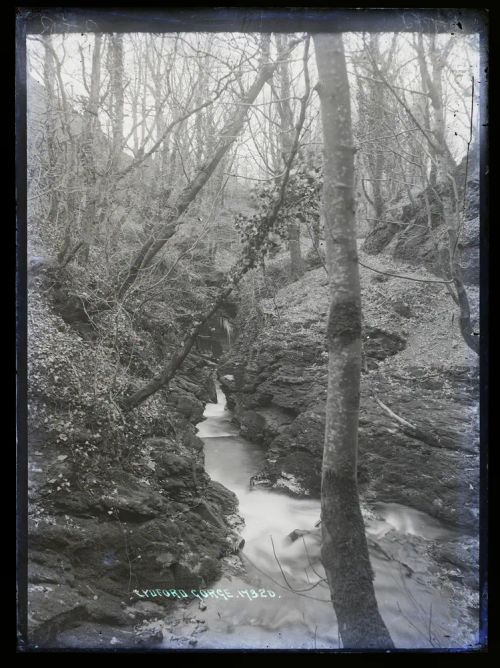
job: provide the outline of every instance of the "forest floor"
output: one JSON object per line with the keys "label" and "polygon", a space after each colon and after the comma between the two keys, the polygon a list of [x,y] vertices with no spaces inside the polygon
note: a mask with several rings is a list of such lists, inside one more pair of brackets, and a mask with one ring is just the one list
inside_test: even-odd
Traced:
{"label": "forest floor", "polygon": [[[458,318],[459,311],[440,279],[422,267],[416,268],[392,257],[390,253],[375,255],[367,254],[361,249],[364,239],[358,240],[359,266],[362,295],[362,308],[364,320],[374,327],[394,329],[398,324],[406,340],[406,347],[397,354],[397,360],[403,365],[440,365],[445,358],[448,365],[477,365],[477,356],[465,343],[460,333]],[[279,286],[275,298],[264,301],[264,311],[271,313],[277,308],[286,311],[286,319],[299,327],[310,320],[315,313],[320,323],[328,308],[327,274],[323,267],[305,273],[303,278],[284,287]],[[477,324],[479,317],[479,287],[467,286],[471,309],[472,321]],[[276,270],[285,273],[288,262],[288,255],[283,251],[268,264]],[[310,254],[314,251],[311,241],[302,239],[303,255]],[[398,278],[397,275],[413,279]]]}

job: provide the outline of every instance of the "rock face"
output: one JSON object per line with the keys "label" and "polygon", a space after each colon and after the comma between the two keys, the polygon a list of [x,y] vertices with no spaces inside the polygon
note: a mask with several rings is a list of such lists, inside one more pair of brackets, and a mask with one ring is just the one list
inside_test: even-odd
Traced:
{"label": "rock face", "polygon": [[[97,647],[104,637],[125,646],[156,641],[135,635],[134,627],[143,620],[165,615],[164,607],[173,603],[165,598],[145,602],[136,592],[145,589],[186,589],[211,585],[221,572],[221,560],[236,553],[241,543],[236,495],[210,479],[204,468],[203,442],[197,437],[195,425],[201,420],[205,404],[217,397],[211,369],[194,354],[168,389],[133,414],[122,414],[115,423],[107,411],[108,402],[99,395],[99,379],[113,375],[106,354],[99,358],[100,377],[93,375],[97,347],[81,338],[81,331],[60,313],[58,294],[51,305],[36,293],[29,301],[34,312],[30,364],[28,515],[29,554],[28,575],[28,632],[30,647]],[[143,378],[129,374],[122,377],[125,383],[143,384]],[[149,333],[141,330],[129,333],[142,345]],[[153,361],[145,355],[132,369],[142,369]],[[83,393],[93,377],[96,395]],[[73,365],[68,373],[65,356]]]}
{"label": "rock face", "polygon": [[[440,205],[438,199],[440,188],[435,189],[429,186],[426,190],[415,195],[411,203],[406,194],[384,214],[384,222],[376,224],[364,241],[363,250],[372,255],[380,253],[386,249],[395,258],[416,266],[423,266],[436,275],[444,276],[449,260],[449,245],[448,236],[440,217]],[[457,167],[454,176],[459,192],[460,207],[463,195],[463,182],[467,178],[466,204],[457,247],[463,274],[463,280],[466,285],[479,285],[480,230],[479,225],[479,153],[477,145],[472,145],[468,160],[464,159]]]}
{"label": "rock face", "polygon": [[[208,478],[203,467],[202,446],[193,434],[182,442],[169,438],[149,438],[146,444],[150,462],[154,462],[154,471],[144,472],[118,470],[111,475],[109,490],[97,495],[92,491],[81,490],[59,495],[52,502],[52,514],[38,515],[35,505],[29,522],[30,552],[28,603],[32,644],[42,646],[60,646],[60,634],[91,621],[98,630],[101,623],[131,629],[141,616],[134,606],[140,602],[135,590],[204,587],[214,581],[221,573],[220,559],[234,553],[240,541],[237,531],[237,499],[233,493]],[[57,458],[54,452],[51,475],[58,475]],[[131,608],[126,615],[123,609],[125,604]],[[45,462],[52,459],[45,450]]]}
{"label": "rock face", "polygon": [[[387,277],[382,294],[373,275],[362,269],[362,292],[364,308],[364,347],[365,369],[362,375],[359,440],[359,482],[365,499],[405,504],[474,533],[478,523],[478,407],[477,362],[470,360],[457,330],[450,335],[444,329],[442,345],[450,349],[446,359],[441,352],[431,356],[433,338],[440,340],[439,323],[431,320],[437,298],[444,298],[438,288],[411,284]],[[325,421],[324,407],[327,389],[327,355],[324,334],[327,309],[327,289],[323,270],[318,269],[307,274],[299,281],[278,291],[272,304],[265,299],[260,302],[260,312],[241,315],[239,325],[240,337],[219,368],[219,379],[243,436],[268,446],[266,467],[251,481],[255,485],[264,485],[296,495],[319,496]],[[419,438],[406,432],[376,400],[418,428]],[[427,346],[428,357],[418,352]],[[279,311],[279,317],[273,314],[273,308]]]}
{"label": "rock face", "polygon": [[[447,254],[447,234],[441,223],[435,193],[418,193],[414,203],[401,201],[384,217],[390,222],[373,230],[359,252],[363,318],[363,366],[360,403],[359,446],[359,482],[366,501],[375,500],[405,504],[474,533],[478,527],[479,450],[478,359],[465,345],[458,330],[458,311],[442,285],[431,281],[442,274]],[[242,306],[237,324],[240,336],[219,369],[219,380],[244,436],[268,445],[266,466],[251,482],[302,495],[319,495],[325,421],[324,408],[327,389],[327,354],[325,336],[328,301],[327,277],[322,267],[309,272],[293,285],[281,286],[271,295],[267,289],[255,305],[255,293],[247,300],[242,290]],[[456,169],[456,183],[467,182],[465,215],[458,248],[474,326],[478,325],[479,237],[479,180],[477,147],[472,147],[467,166],[465,159]],[[400,280],[398,276],[417,276],[418,282]],[[412,424],[410,430],[395,415]],[[430,202],[430,222],[425,195]]]}

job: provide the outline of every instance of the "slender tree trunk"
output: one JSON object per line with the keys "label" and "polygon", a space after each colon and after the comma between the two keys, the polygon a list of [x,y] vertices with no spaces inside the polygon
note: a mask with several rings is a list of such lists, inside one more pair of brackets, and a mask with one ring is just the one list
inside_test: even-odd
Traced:
{"label": "slender tree trunk", "polygon": [[[56,173],[57,167],[56,132],[55,81],[56,76],[54,58],[50,41],[50,36],[44,34],[43,41],[45,45],[43,75],[46,99],[47,129],[47,166],[48,180],[53,183],[57,181],[57,177]],[[49,225],[55,226],[59,207],[59,197],[56,190],[52,189],[50,193],[50,204],[47,219]]]}
{"label": "slender tree trunk", "polygon": [[96,133],[99,126],[98,119],[101,72],[101,57],[102,35],[96,32],[92,60],[89,94],[84,113],[82,138],[80,148],[80,155],[83,168],[83,179],[85,186],[85,206],[82,224],[82,243],[79,256],[81,263],[87,264],[89,256],[89,251],[95,235],[98,193],[97,186],[95,156],[95,147]]}
{"label": "slender tree trunk", "polygon": [[[422,115],[423,123],[425,128],[430,128],[430,110],[429,106],[430,98],[430,91],[432,84],[430,80],[425,55],[425,51],[423,38],[423,34],[419,32],[415,46],[416,50],[422,89],[422,91],[426,94],[422,102]],[[432,186],[436,186],[436,179],[435,160],[431,157],[431,162],[429,179]],[[432,157],[434,154],[432,149],[429,145],[429,150]],[[423,162],[425,159],[423,156]]]}
{"label": "slender tree trunk", "polygon": [[112,106],[112,171],[115,171],[119,166],[120,157],[123,149],[124,107],[124,68],[123,45],[123,35],[119,33],[111,35],[111,84]]}
{"label": "slender tree trunk", "polygon": [[116,175],[120,168],[122,153],[124,146],[124,67],[123,34],[112,34],[109,38],[109,49],[107,62],[110,78],[110,92],[111,98],[110,111],[112,136],[111,141],[111,150],[106,174],[99,181],[99,187],[96,191],[94,228],[97,235],[104,225],[108,229],[110,221],[108,217],[113,204],[117,182]]}
{"label": "slender tree trunk", "polygon": [[[384,155],[381,150],[382,146],[374,145],[368,155],[368,159],[372,177],[371,186],[373,205],[374,225],[380,224],[384,217],[384,201],[382,189],[382,182],[384,167]],[[369,102],[371,109],[372,116],[371,121],[371,130],[375,124],[382,136],[384,115],[383,106],[383,90],[380,84],[373,81],[369,81]],[[379,42],[379,34],[370,34],[370,49],[377,62],[381,61]]]}
{"label": "slender tree trunk", "polygon": [[[289,65],[286,61],[284,41],[279,34],[277,38],[278,55],[281,62],[279,67],[280,83],[280,93],[281,101],[279,107],[281,111],[281,129],[280,140],[282,156],[284,161],[288,159],[293,139],[293,115],[290,98],[291,92]],[[288,221],[288,241],[290,257],[290,275],[293,280],[297,280],[304,274],[304,268],[300,243],[300,221],[294,217]]]}
{"label": "slender tree trunk", "polygon": [[443,104],[442,73],[444,64],[436,47],[435,36],[431,36],[430,43],[430,51],[432,70],[432,78],[427,74],[428,83],[433,111],[432,129],[437,149],[434,153],[436,188],[440,190],[439,196],[442,218],[448,232],[449,244],[449,269],[451,277],[455,275],[454,258],[457,241],[458,213],[452,192],[452,184],[451,180],[455,165],[452,160],[446,141],[445,126],[445,114]]}
{"label": "slender tree trunk", "polygon": [[342,38],[341,34],[322,34],[314,37],[319,79],[318,90],[320,98],[324,141],[324,180],[322,206],[325,223],[329,277],[330,307],[327,334],[329,357],[328,386],[321,494],[322,522],[322,560],[327,576],[343,645],[347,648],[390,648],[394,646],[379,612],[373,585],[374,576],[371,568],[357,485],[358,424],[361,358],[361,303],[355,227],[353,182],[354,170],[354,155],[351,125],[350,96]]}

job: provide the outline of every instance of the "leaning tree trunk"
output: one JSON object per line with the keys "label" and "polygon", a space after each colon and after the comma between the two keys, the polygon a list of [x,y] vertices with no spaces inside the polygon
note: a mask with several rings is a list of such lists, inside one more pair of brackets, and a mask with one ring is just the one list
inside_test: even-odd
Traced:
{"label": "leaning tree trunk", "polygon": [[390,648],[394,646],[379,612],[373,585],[374,574],[371,567],[357,486],[358,423],[361,361],[361,318],[360,287],[355,228],[353,179],[354,173],[354,153],[351,126],[350,96],[342,38],[341,34],[322,34],[314,37],[319,80],[318,91],[320,99],[324,141],[324,180],[322,206],[324,216],[329,276],[330,308],[327,332],[329,359],[326,423],[322,472],[321,506],[322,528],[322,560],[326,573],[343,645],[347,648]]}
{"label": "leaning tree trunk", "polygon": [[310,80],[307,66],[310,38],[306,38],[304,60],[305,91],[301,101],[299,117],[282,179],[279,187],[278,194],[267,213],[256,223],[253,233],[244,246],[239,260],[223,281],[216,296],[202,313],[198,314],[193,320],[192,327],[185,337],[180,347],[163,370],[148,383],[132,395],[123,400],[122,405],[126,411],[136,407],[160,389],[167,386],[174,377],[195,344],[204,325],[217,311],[225,301],[246,273],[257,265],[264,255],[266,241],[275,224],[283,203],[289,179],[290,171],[298,150],[300,136],[303,128],[310,91]]}
{"label": "leaning tree trunk", "polygon": [[[248,111],[265,84],[271,77],[277,66],[277,62],[268,62],[270,35],[264,35],[261,48],[263,54],[259,71],[253,83],[244,96],[233,115],[222,130],[218,145],[213,154],[201,165],[192,181],[188,184],[180,194],[164,222],[159,228],[156,234],[146,241],[133,261],[124,280],[118,290],[118,298],[122,299],[127,291],[135,282],[140,272],[149,266],[156,255],[175,232],[181,217],[207,182],[240,133],[248,115]],[[286,53],[287,57],[295,46],[301,40],[293,40],[288,46]]]}

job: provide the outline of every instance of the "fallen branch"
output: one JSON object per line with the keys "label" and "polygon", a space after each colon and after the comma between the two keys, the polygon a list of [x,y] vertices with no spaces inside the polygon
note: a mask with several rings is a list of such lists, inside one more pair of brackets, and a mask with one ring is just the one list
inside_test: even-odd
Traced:
{"label": "fallen branch", "polygon": [[452,280],[424,279],[409,276],[401,275],[379,270],[365,264],[358,260],[359,265],[370,270],[380,274],[394,277],[406,280],[425,283],[432,283],[449,284],[455,282]]}
{"label": "fallen branch", "polygon": [[421,429],[407,420],[398,415],[387,406],[373,393],[373,397],[376,402],[384,411],[388,415],[397,423],[402,432],[432,447],[436,447],[449,450],[460,451],[475,452],[475,448],[465,447],[462,445],[453,445],[445,442],[439,437],[427,431]]}
{"label": "fallen branch", "polygon": [[83,244],[83,241],[79,241],[68,254],[66,258],[61,263],[60,267],[61,269],[67,266],[72,259],[76,256],[76,254]]}

